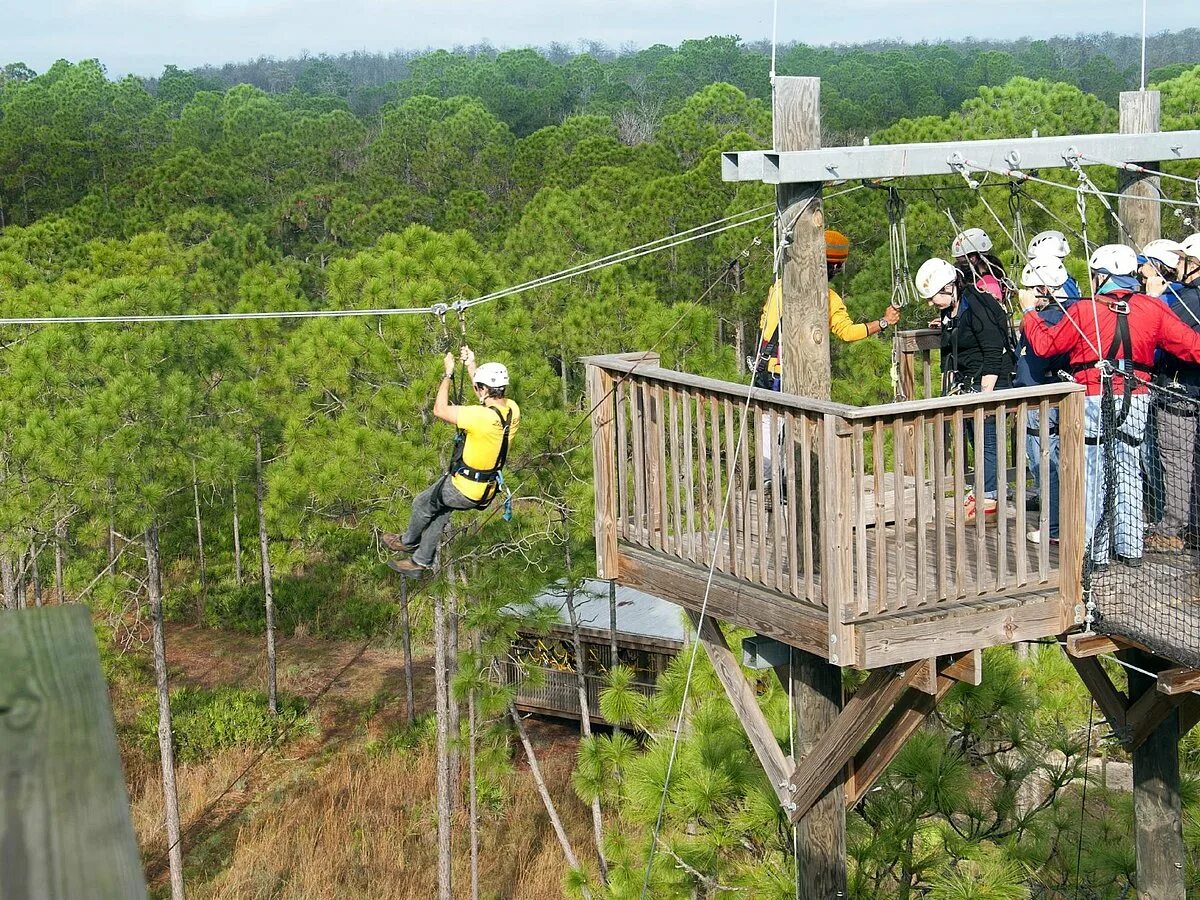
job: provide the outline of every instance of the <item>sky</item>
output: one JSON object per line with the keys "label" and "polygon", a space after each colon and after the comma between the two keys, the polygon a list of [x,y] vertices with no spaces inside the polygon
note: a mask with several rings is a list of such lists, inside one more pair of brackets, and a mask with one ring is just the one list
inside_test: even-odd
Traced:
{"label": "sky", "polygon": [[[500,48],[596,40],[612,46],[670,43],[715,34],[736,34],[749,41],[771,37],[772,0],[411,0],[35,0],[0,0],[0,64],[19,60],[42,72],[56,59],[100,58],[112,75],[157,75],[167,63],[190,67],[272,56],[448,47],[487,41]],[[779,0],[779,40],[819,44],[887,39],[1010,38],[1098,32],[1137,33],[1141,27],[1139,6],[1129,0],[870,0]],[[1148,0],[1150,33],[1200,26],[1200,0]]]}

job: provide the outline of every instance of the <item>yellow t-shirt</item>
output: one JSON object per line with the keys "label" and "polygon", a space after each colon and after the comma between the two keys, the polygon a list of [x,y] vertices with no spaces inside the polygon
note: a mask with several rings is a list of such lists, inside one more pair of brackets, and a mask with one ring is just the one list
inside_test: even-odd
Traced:
{"label": "yellow t-shirt", "polygon": [[[846,343],[868,338],[868,328],[866,324],[857,324],[853,322],[841,297],[831,286],[828,291],[829,323],[831,333]],[[764,343],[770,343],[775,337],[781,317],[781,283],[778,279],[771,287],[760,317],[760,329]],[[778,356],[772,356],[768,361],[768,370],[773,374],[778,374],[780,370]]]}
{"label": "yellow t-shirt", "polygon": [[[463,463],[475,469],[488,470],[495,466],[500,452],[503,436],[502,418],[486,406],[466,406],[459,409],[456,426],[466,434],[462,455]],[[483,498],[488,485],[460,476],[453,476],[452,485],[468,499],[479,500]],[[506,419],[511,411],[512,419],[509,430],[509,444],[510,452],[520,419],[520,409],[514,401],[508,399],[505,406],[494,406]]]}

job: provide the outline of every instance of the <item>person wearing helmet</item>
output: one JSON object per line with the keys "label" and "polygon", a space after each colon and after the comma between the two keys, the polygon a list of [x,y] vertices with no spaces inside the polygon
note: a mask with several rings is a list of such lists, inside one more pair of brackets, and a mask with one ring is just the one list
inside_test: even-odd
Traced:
{"label": "person wearing helmet", "polygon": [[[1015,360],[1008,315],[996,297],[964,277],[959,269],[945,260],[934,258],[923,263],[914,278],[917,292],[939,312],[935,325],[941,329],[941,361],[945,393],[970,392],[988,392],[1011,387]],[[964,500],[967,521],[974,521],[980,507],[987,516],[996,514],[998,494],[996,434],[994,418],[988,418],[984,424],[983,444],[985,497],[980,502],[971,491]],[[969,429],[966,437],[973,443],[978,437]]]}
{"label": "person wearing helmet", "polygon": [[[1169,353],[1163,353],[1159,359],[1156,381],[1168,390],[1155,393],[1152,415],[1157,429],[1157,451],[1162,473],[1161,508],[1153,511],[1159,515],[1148,531],[1146,547],[1150,552],[1182,552],[1186,539],[1195,542],[1200,533],[1195,485],[1195,466],[1198,461],[1197,445],[1200,437],[1200,370]],[[1142,273],[1149,280],[1156,275],[1166,285],[1162,298],[1186,326],[1200,333],[1200,234],[1183,242],[1155,241],[1146,245],[1141,256],[1148,261],[1142,268],[1153,267],[1155,273]]]}
{"label": "person wearing helmet", "polygon": [[432,566],[442,535],[455,510],[485,509],[503,486],[501,471],[520,422],[520,408],[506,396],[510,376],[504,364],[492,361],[476,367],[474,352],[464,345],[461,356],[480,405],[451,405],[449,393],[456,366],[454,354],[446,353],[444,360],[444,372],[432,410],[435,417],[457,427],[459,431],[455,452],[448,471],[414,499],[411,517],[404,535],[386,533],[381,536],[382,544],[393,552],[411,554],[410,558],[388,561],[388,567],[405,575],[418,575]]}
{"label": "person wearing helmet", "polygon": [[[1128,566],[1140,566],[1144,549],[1143,484],[1140,475],[1140,458],[1150,403],[1146,377],[1151,373],[1157,350],[1164,350],[1190,364],[1200,363],[1200,335],[1189,328],[1160,301],[1139,292],[1137,253],[1125,245],[1105,245],[1096,249],[1089,260],[1093,297],[1080,300],[1070,307],[1057,325],[1048,324],[1038,315],[1029,295],[1021,295],[1025,315],[1021,325],[1031,350],[1044,357],[1067,353],[1076,381],[1086,387],[1085,410],[1085,532],[1093,568],[1108,564],[1111,554]],[[1102,429],[1102,412],[1109,390],[1117,395],[1118,419],[1107,429]],[[1115,543],[1108,528],[1097,529],[1107,495],[1115,502]],[[1106,454],[1115,455],[1115,483],[1110,484],[1105,471]]]}
{"label": "person wearing helmet", "polygon": [[[760,317],[760,348],[755,360],[753,382],[756,387],[777,391],[781,390],[781,377],[779,327],[782,310],[782,281],[777,279],[770,289]],[[845,343],[855,342],[883,332],[889,327],[898,323],[900,318],[899,310],[889,304],[881,318],[863,323],[855,323],[849,314],[842,298],[831,285],[828,289],[828,308],[830,331]],[[828,228],[825,233],[826,245],[827,277],[830,282],[843,271],[849,255],[850,241],[845,234]],[[769,483],[771,479],[771,450],[776,441],[771,438],[777,431],[772,415],[764,415],[762,426],[761,442],[764,449],[761,464],[764,482]]]}
{"label": "person wearing helmet", "polygon": [[1177,271],[1179,266],[1181,245],[1177,242],[1165,238],[1148,242],[1138,257],[1138,274],[1143,286],[1143,292],[1150,296],[1160,298],[1169,305],[1175,292],[1180,285],[1177,281]]}
{"label": "person wearing helmet", "polygon": [[[1070,255],[1070,246],[1066,237],[1061,231],[1053,230],[1047,230],[1035,235],[1029,242],[1027,253],[1027,258],[1031,260],[1038,257],[1053,257],[1063,261]],[[1062,291],[1068,299],[1078,299],[1082,295],[1075,278],[1068,273],[1066,282],[1062,285]]]}
{"label": "person wearing helmet", "polygon": [[1001,301],[1005,299],[1005,276],[1003,266],[993,252],[993,243],[985,231],[979,228],[968,228],[956,236],[952,242],[951,253],[955,261],[955,266],[966,283],[974,284],[977,289],[984,291]]}
{"label": "person wearing helmet", "polygon": [[[1053,326],[1058,323],[1075,299],[1068,294],[1067,284],[1070,279],[1060,256],[1045,254],[1032,256],[1021,274],[1021,304],[1031,306],[1046,323]],[[1032,351],[1022,335],[1017,360],[1015,386],[1024,387],[1059,382],[1059,371],[1070,367],[1066,356],[1043,358]],[[1052,409],[1049,414],[1046,452],[1048,457],[1049,541],[1058,544],[1059,522],[1059,469],[1060,449],[1057,424],[1057,409]],[[1026,451],[1034,484],[1034,498],[1040,498],[1040,478],[1042,453],[1039,410],[1035,407],[1027,412]],[[1038,544],[1042,536],[1039,528],[1028,533],[1028,539]]]}

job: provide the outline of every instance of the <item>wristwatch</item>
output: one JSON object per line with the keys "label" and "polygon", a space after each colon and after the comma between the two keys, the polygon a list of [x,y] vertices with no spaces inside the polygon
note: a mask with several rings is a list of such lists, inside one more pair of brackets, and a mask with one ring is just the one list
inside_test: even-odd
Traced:
{"label": "wristwatch", "polygon": [[881,317],[878,321],[878,323],[881,332],[885,330],[889,327],[889,323],[885,317]]}

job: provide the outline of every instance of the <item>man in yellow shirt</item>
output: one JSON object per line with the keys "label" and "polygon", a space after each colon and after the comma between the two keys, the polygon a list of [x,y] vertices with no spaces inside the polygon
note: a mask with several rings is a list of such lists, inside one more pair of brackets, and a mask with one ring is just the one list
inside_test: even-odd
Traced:
{"label": "man in yellow shirt", "polygon": [[[780,390],[780,355],[778,333],[781,310],[781,281],[776,281],[771,288],[760,318],[761,341],[760,359],[765,358],[765,364],[760,362],[755,378],[756,386],[776,390]],[[849,314],[841,296],[830,286],[828,290],[829,322],[831,333],[844,342],[855,342],[880,333],[899,321],[900,315],[896,308],[889,305],[881,319],[856,324]],[[831,282],[844,268],[848,257],[850,245],[849,239],[840,232],[830,229],[825,232],[826,244],[827,274]]]}
{"label": "man in yellow shirt", "polygon": [[397,553],[412,553],[411,558],[388,561],[389,568],[406,575],[418,575],[432,566],[442,534],[455,510],[485,509],[503,486],[502,469],[520,422],[520,408],[505,396],[509,380],[507,369],[501,363],[489,362],[476,368],[473,351],[463,346],[462,359],[481,405],[461,406],[449,403],[449,392],[456,365],[454,354],[447,353],[444,360],[444,374],[432,410],[434,417],[456,426],[460,433],[454,457],[446,474],[415,498],[409,524],[403,536],[387,533],[380,536],[384,546]]}

